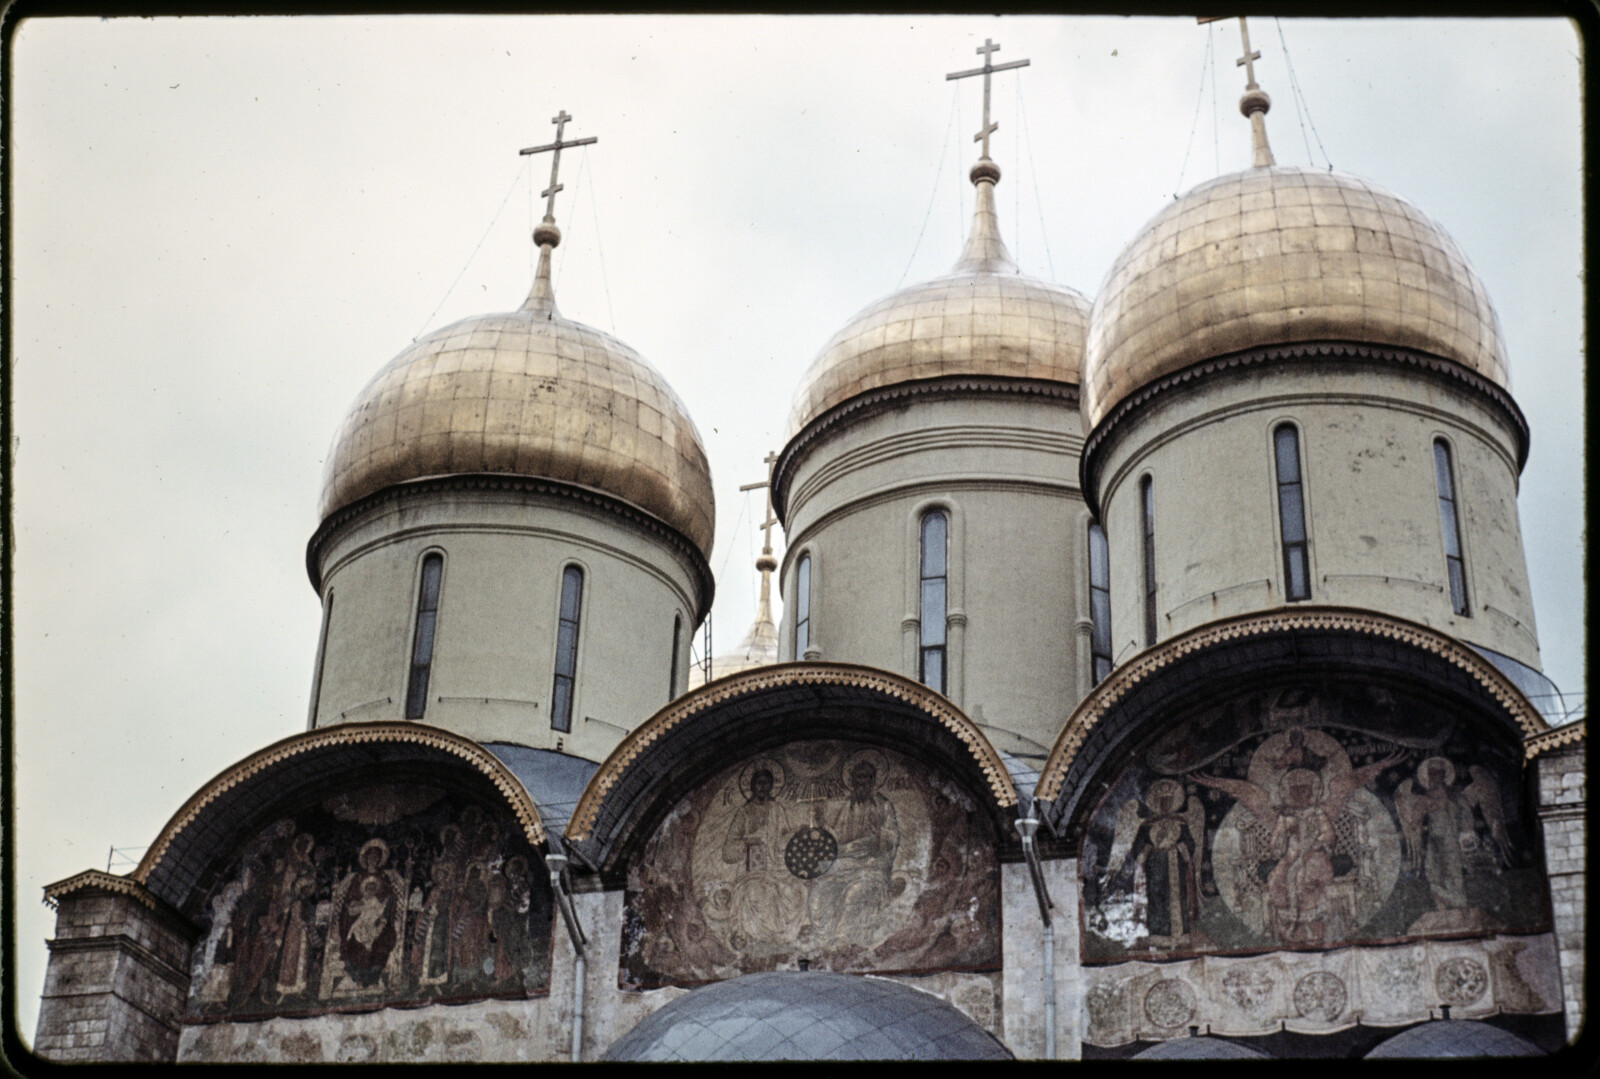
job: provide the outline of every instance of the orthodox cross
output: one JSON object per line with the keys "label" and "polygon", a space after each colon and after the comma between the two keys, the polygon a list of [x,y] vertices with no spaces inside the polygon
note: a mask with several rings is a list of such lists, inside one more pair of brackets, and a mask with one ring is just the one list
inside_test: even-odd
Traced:
{"label": "orthodox cross", "polygon": [[770,556],[772,552],[771,537],[772,525],[779,523],[775,517],[771,495],[771,479],[777,456],[775,452],[770,452],[763,460],[768,466],[768,477],[766,481],[743,485],[739,488],[741,492],[764,488],[767,490],[765,519],[761,525],[764,531],[763,553]]}
{"label": "orthodox cross", "polygon": [[555,194],[565,187],[557,182],[561,149],[597,143],[597,137],[591,137],[569,141],[563,141],[564,125],[573,118],[563,110],[550,121],[558,127],[555,141],[549,144],[521,149],[518,155],[529,155],[553,150],[552,167],[549,187],[540,193],[547,201],[545,220],[553,223],[554,219],[553,210]]}
{"label": "orthodox cross", "polygon": [[983,126],[981,131],[974,136],[974,142],[982,142],[982,158],[989,159],[989,137],[998,127],[998,123],[990,123],[991,75],[995,72],[1028,66],[1031,60],[1025,59],[996,65],[992,63],[992,54],[1001,48],[986,37],[984,45],[974,50],[985,58],[983,67],[947,74],[947,81],[983,74]]}
{"label": "orthodox cross", "polygon": [[[1251,51],[1246,17],[1241,15],[1239,19],[1244,55],[1236,60],[1236,66],[1242,66],[1246,68],[1247,80],[1247,90],[1254,90],[1259,88],[1254,75],[1253,62],[1261,57],[1260,51]],[[1202,24],[1223,20],[1226,16],[1197,17],[1197,23]]]}

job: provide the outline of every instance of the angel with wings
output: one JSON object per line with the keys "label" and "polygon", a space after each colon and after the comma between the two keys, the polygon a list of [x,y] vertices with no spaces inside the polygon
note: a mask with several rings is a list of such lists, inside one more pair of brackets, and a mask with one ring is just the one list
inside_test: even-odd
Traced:
{"label": "angel with wings", "polygon": [[1320,944],[1328,931],[1325,909],[1327,888],[1334,880],[1333,856],[1336,840],[1335,821],[1354,792],[1371,784],[1385,769],[1405,759],[1405,751],[1398,752],[1349,771],[1336,771],[1328,777],[1307,767],[1292,767],[1281,774],[1275,794],[1248,780],[1193,774],[1195,781],[1231,794],[1268,831],[1270,855],[1276,859],[1267,877],[1267,930],[1285,943]]}
{"label": "angel with wings", "polygon": [[1120,877],[1131,864],[1135,877],[1143,877],[1146,893],[1146,943],[1152,946],[1176,947],[1190,943],[1199,914],[1199,884],[1205,832],[1205,811],[1199,798],[1188,798],[1181,781],[1170,778],[1157,778],[1147,788],[1142,799],[1130,798],[1119,810],[1114,829],[1112,847],[1101,883],[1102,889]]}

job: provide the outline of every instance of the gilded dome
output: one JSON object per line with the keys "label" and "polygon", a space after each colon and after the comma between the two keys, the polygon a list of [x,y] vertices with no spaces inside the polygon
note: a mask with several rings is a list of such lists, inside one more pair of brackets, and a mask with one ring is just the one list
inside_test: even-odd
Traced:
{"label": "gilded dome", "polygon": [[1314,341],[1342,341],[1407,348],[1452,360],[1502,388],[1509,388],[1505,349],[1498,321],[1483,285],[1456,244],[1441,227],[1405,200],[1349,174],[1273,165],[1228,175],[1201,185],[1157,214],[1126,248],[1109,273],[1092,311],[1081,403],[1091,429],[1136,389],[1197,362],[1254,347]]}
{"label": "gilded dome", "polygon": [[358,395],[337,434],[326,466],[320,508],[322,518],[362,497],[397,483],[452,474],[496,473],[549,479],[594,489],[643,509],[684,535],[708,558],[712,547],[714,503],[706,453],[690,415],[659,373],[631,348],[607,334],[560,316],[549,290],[549,247],[544,247],[533,292],[519,311],[466,318],[422,338],[387,363]]}
{"label": "gilded dome", "polygon": [[957,375],[1043,379],[1077,385],[1088,323],[1089,301],[1074,290],[1022,275],[999,234],[992,190],[999,169],[984,160],[972,171],[978,192],[972,232],[952,273],[892,294],[860,311],[827,343],[802,380],[789,421],[790,439],[829,409],[863,392],[915,380]]}

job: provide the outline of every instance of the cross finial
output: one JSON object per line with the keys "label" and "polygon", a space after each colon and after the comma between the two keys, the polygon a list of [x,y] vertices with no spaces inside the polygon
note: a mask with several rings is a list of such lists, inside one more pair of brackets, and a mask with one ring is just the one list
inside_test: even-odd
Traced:
{"label": "cross finial", "polygon": [[995,72],[1029,66],[1030,60],[1026,59],[999,64],[992,63],[992,54],[1001,48],[986,37],[985,44],[974,51],[985,59],[983,67],[947,74],[947,81],[983,74],[983,127],[974,137],[974,141],[982,143],[981,160],[989,159],[989,136],[998,129],[998,124],[990,121],[991,77]]}
{"label": "cross finial", "polygon": [[772,526],[778,522],[775,516],[772,499],[772,476],[778,456],[775,452],[770,452],[763,460],[768,466],[768,480],[740,486],[741,492],[766,488],[766,514],[761,526],[764,532],[764,542],[761,556],[756,560],[756,567],[761,575],[760,593],[757,618],[757,624],[771,621],[770,602],[771,574],[778,567],[772,549]]}
{"label": "cross finial", "polygon": [[776,452],[771,452],[762,460],[768,467],[768,477],[766,481],[743,485],[739,488],[742,492],[765,488],[767,492],[765,520],[760,524],[764,531],[763,555],[768,557],[772,556],[771,530],[773,525],[779,523],[775,516],[771,493],[771,484],[773,469],[778,458]]}
{"label": "cross finial", "polygon": [[1248,33],[1247,21],[1245,16],[1239,16],[1242,41],[1244,55],[1236,60],[1236,66],[1242,66],[1246,68],[1247,80],[1247,90],[1258,89],[1258,84],[1255,77],[1253,65],[1254,61],[1261,58],[1261,53],[1257,51],[1251,51]]}
{"label": "cross finial", "polygon": [[[520,150],[519,155],[529,155],[553,150],[552,166],[549,186],[540,195],[548,200],[543,221],[545,225],[554,226],[554,197],[563,187],[558,181],[561,149],[597,143],[597,136],[563,142],[564,127],[572,118],[563,108],[551,121],[557,128],[555,142]],[[551,247],[559,240],[559,233],[555,233]],[[536,241],[538,241],[540,230],[536,230]]]}
{"label": "cross finial", "polygon": [[[1239,21],[1244,55],[1237,59],[1236,66],[1245,67],[1247,78],[1246,91],[1240,101],[1240,111],[1250,120],[1252,127],[1253,164],[1257,167],[1272,166],[1275,162],[1268,143],[1263,119],[1271,104],[1270,96],[1258,86],[1254,71],[1254,61],[1261,58],[1261,52],[1251,50],[1246,17],[1241,15]],[[1197,19],[1201,24],[1217,21],[1226,16],[1210,16]]]}

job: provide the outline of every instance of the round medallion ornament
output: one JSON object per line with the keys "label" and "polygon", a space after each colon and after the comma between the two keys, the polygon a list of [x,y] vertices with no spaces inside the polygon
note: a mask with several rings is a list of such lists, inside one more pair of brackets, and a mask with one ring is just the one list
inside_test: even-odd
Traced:
{"label": "round medallion ornament", "polygon": [[1144,1002],[1145,1015],[1154,1026],[1166,1028],[1177,1027],[1189,1021],[1194,1015],[1196,999],[1193,990],[1183,981],[1176,979],[1166,979],[1156,983],[1147,991]]}
{"label": "round medallion ornament", "polygon": [[1293,1001],[1299,1016],[1312,1020],[1330,1022],[1334,1020],[1344,1011],[1348,998],[1345,986],[1340,978],[1330,972],[1318,971],[1306,975],[1297,981],[1293,991]]}
{"label": "round medallion ornament", "polygon": [[838,846],[835,837],[823,827],[805,827],[797,831],[786,844],[784,855],[785,866],[792,875],[803,880],[811,880],[828,871],[837,856]]}
{"label": "round medallion ornament", "polygon": [[1436,971],[1435,986],[1441,1001],[1453,1005],[1469,1005],[1483,996],[1488,984],[1487,972],[1482,964],[1469,957],[1457,957],[1440,964]]}

